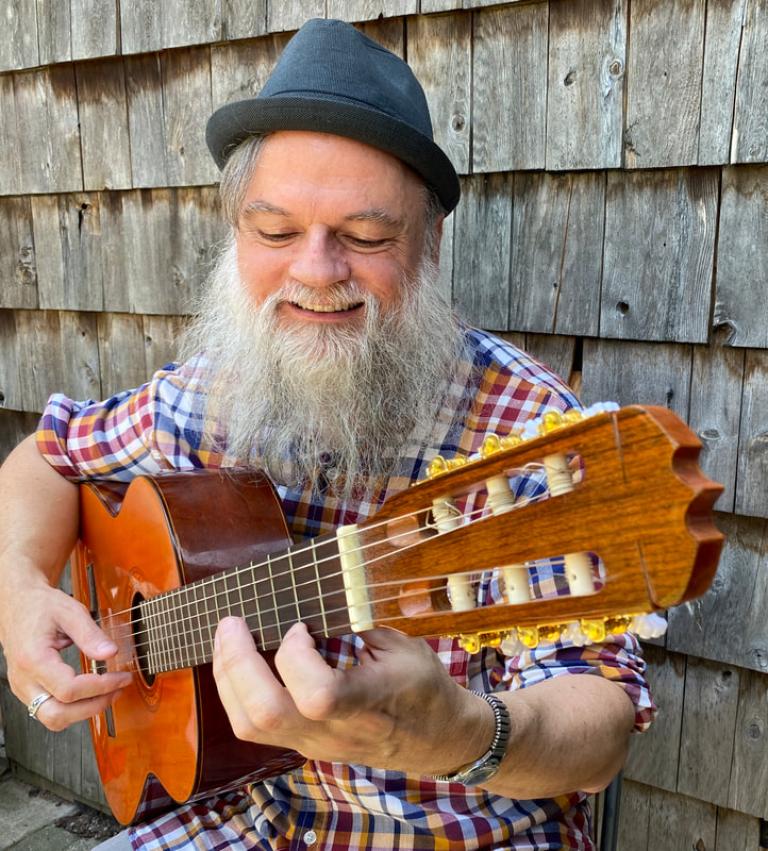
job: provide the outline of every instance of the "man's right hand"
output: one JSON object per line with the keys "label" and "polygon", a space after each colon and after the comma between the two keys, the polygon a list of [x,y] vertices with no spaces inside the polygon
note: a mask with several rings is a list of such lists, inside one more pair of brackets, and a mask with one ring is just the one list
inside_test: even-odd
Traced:
{"label": "man's right hand", "polygon": [[35,717],[48,729],[56,731],[103,711],[132,679],[131,673],[78,674],[62,659],[60,651],[73,644],[93,660],[107,660],[116,653],[117,647],[94,622],[85,607],[60,590],[51,587],[42,578],[30,587],[5,589],[0,604],[0,642],[4,649],[8,667],[8,678],[13,693],[26,705],[43,692],[52,696],[40,705]]}
{"label": "man's right hand", "polygon": [[0,640],[7,660],[9,681],[14,694],[27,706],[38,696],[48,693],[52,696],[39,706],[35,716],[50,730],[59,730],[102,711],[131,680],[129,673],[78,674],[62,659],[60,651],[73,644],[92,659],[105,660],[116,654],[117,648],[99,628],[83,606],[55,587],[77,538],[79,522],[78,486],[58,474],[39,453],[33,437],[29,437],[13,450],[0,471]]}

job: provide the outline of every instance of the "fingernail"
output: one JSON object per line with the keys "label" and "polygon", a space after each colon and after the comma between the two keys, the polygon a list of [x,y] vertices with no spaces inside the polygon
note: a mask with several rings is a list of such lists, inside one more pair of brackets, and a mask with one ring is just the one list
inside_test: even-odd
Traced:
{"label": "fingernail", "polygon": [[117,646],[113,642],[109,641],[102,641],[97,645],[96,650],[96,654],[99,656],[104,656],[113,654],[117,650]]}

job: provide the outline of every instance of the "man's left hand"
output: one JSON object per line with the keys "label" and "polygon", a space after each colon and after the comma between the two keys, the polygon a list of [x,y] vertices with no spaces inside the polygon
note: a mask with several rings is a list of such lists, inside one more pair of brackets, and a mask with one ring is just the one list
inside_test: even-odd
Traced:
{"label": "man's left hand", "polygon": [[385,627],[359,634],[366,646],[358,655],[360,665],[345,669],[330,668],[317,649],[304,624],[295,624],[287,633],[273,660],[282,683],[258,651],[243,619],[229,617],[221,620],[216,634],[213,668],[220,696],[237,738],[295,750],[310,759],[366,765],[422,774],[446,774],[479,757],[487,748],[494,731],[494,716],[488,704],[453,681],[426,641],[410,638]]}

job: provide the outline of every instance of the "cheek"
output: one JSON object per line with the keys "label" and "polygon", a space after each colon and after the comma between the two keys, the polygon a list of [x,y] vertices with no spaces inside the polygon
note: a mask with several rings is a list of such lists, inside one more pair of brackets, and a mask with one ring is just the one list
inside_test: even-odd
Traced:
{"label": "cheek", "polygon": [[241,279],[247,291],[257,302],[261,302],[270,295],[280,289],[285,280],[282,264],[278,263],[274,252],[265,251],[261,249],[238,244],[237,266]]}

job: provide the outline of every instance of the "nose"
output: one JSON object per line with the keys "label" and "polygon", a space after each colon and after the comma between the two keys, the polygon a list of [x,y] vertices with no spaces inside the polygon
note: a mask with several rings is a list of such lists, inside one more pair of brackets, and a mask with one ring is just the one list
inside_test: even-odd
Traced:
{"label": "nose", "polygon": [[343,247],[339,243],[334,234],[326,227],[312,225],[302,236],[295,246],[295,253],[288,272],[293,279],[308,286],[321,287],[347,281],[350,276],[350,267],[344,255]]}

